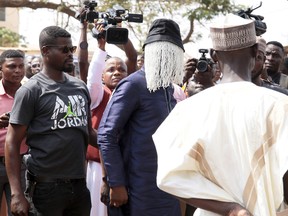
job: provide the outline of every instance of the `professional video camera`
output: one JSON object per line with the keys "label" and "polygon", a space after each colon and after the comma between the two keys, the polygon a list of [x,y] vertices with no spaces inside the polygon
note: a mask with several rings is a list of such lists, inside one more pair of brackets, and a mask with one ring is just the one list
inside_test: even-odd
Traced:
{"label": "professional video camera", "polygon": [[259,36],[265,33],[267,28],[266,23],[261,21],[265,18],[264,17],[259,15],[255,15],[251,14],[254,10],[260,8],[262,6],[262,2],[259,3],[261,4],[257,7],[253,9],[249,8],[246,11],[242,10],[238,11],[236,14],[241,17],[246,19],[250,19],[254,20],[256,32],[256,35]]}
{"label": "professional video camera", "polygon": [[81,21],[85,20],[90,23],[94,23],[94,20],[100,19],[104,22],[98,23],[103,25],[105,29],[104,33],[99,33],[96,28],[92,28],[92,36],[97,39],[101,38],[105,38],[107,43],[116,44],[123,44],[127,43],[128,39],[128,29],[116,26],[123,21],[142,23],[143,21],[143,14],[132,14],[126,9],[125,9],[119,5],[114,5],[113,8],[109,9],[105,12],[97,12],[95,8],[97,7],[97,3],[94,1],[85,1],[84,4],[85,12],[79,17]]}
{"label": "professional video camera", "polygon": [[90,23],[94,23],[94,19],[98,19],[99,14],[95,9],[97,6],[98,5],[97,2],[96,2],[92,0],[93,1],[84,1],[84,5],[85,11],[84,16],[83,14],[80,18],[82,22],[83,21],[85,20]]}
{"label": "professional video camera", "polygon": [[99,13],[99,18],[103,19],[103,21],[101,24],[105,27],[105,31],[102,33],[98,33],[98,32],[94,27],[92,30],[92,36],[98,39],[102,37],[103,38],[105,38],[107,43],[118,44],[123,44],[127,43],[128,39],[128,29],[119,27],[117,27],[117,24],[122,22],[123,21],[142,23],[143,21],[143,15],[141,14],[132,14],[126,9],[125,9],[119,5],[114,5],[113,8],[109,9],[104,13]]}
{"label": "professional video camera", "polygon": [[203,53],[202,54],[198,61],[196,68],[197,68],[199,72],[204,72],[208,71],[208,66],[210,62],[209,63],[209,59],[206,58],[206,53],[208,53],[208,49],[199,49],[199,53]]}

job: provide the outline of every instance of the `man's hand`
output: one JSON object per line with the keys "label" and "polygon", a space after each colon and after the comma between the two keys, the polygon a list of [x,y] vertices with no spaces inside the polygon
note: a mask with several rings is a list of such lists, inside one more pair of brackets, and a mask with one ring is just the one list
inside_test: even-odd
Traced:
{"label": "man's hand", "polygon": [[183,83],[188,82],[189,78],[191,78],[194,73],[195,72],[198,60],[195,58],[190,58],[192,59],[188,59],[184,66],[184,74]]}
{"label": "man's hand", "polygon": [[125,186],[119,186],[117,187],[112,187],[110,190],[110,206],[119,207],[122,205],[126,204],[128,201],[128,195],[127,190]]}
{"label": "man's hand", "polygon": [[20,194],[16,195],[12,195],[11,198],[11,212],[16,216],[28,216],[28,214],[30,206],[29,202],[28,202],[24,196],[24,194]]}
{"label": "man's hand", "polygon": [[8,127],[9,121],[9,115],[6,113],[5,113],[1,115],[0,118],[0,128],[3,128]]}
{"label": "man's hand", "polygon": [[102,181],[101,191],[100,194],[100,198],[101,202],[107,206],[109,203],[109,191],[110,189],[107,183],[107,181]]}
{"label": "man's hand", "polygon": [[85,19],[86,14],[87,10],[85,7],[82,7],[81,9],[80,7],[78,11],[76,11],[75,18],[81,22],[81,23],[85,23],[83,22],[87,23]]}
{"label": "man's hand", "polygon": [[249,211],[240,205],[239,204],[235,204],[232,208],[227,216],[252,216]]}
{"label": "man's hand", "polygon": [[103,24],[103,23],[97,21],[93,24],[95,25],[94,30],[96,34],[97,31],[98,37],[97,35],[98,46],[101,50],[105,51],[106,40],[105,39],[105,28]]}
{"label": "man's hand", "polygon": [[187,198],[189,199],[179,197],[180,200],[182,200],[190,205],[212,212],[222,215],[227,216],[252,216],[252,214],[245,208],[239,204],[234,202],[225,202],[214,200],[205,199],[193,198]]}

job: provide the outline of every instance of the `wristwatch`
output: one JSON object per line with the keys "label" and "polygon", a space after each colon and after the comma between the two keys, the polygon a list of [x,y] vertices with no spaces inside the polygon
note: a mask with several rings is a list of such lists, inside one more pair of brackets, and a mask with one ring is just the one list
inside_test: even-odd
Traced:
{"label": "wristwatch", "polygon": [[87,49],[88,47],[88,43],[86,41],[82,41],[79,45],[81,49]]}

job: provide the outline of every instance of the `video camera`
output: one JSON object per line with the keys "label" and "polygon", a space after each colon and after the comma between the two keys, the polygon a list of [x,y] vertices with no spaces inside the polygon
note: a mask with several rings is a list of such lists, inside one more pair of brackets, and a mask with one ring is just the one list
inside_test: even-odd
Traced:
{"label": "video camera", "polygon": [[98,5],[97,2],[96,2],[92,0],[93,1],[84,1],[85,14],[82,16],[81,17],[81,21],[84,21],[85,20],[90,23],[94,23],[94,19],[98,19],[99,14],[95,10],[95,9],[97,6]]}
{"label": "video camera", "polygon": [[208,66],[210,62],[209,63],[209,59],[206,58],[206,53],[208,53],[208,49],[199,49],[199,53],[203,53],[202,54],[198,61],[196,68],[197,68],[199,72],[204,72],[208,71]]}
{"label": "video camera", "polygon": [[109,9],[105,12],[98,12],[94,9],[97,7],[97,3],[94,1],[85,1],[84,4],[86,10],[84,14],[80,18],[81,20],[85,20],[90,23],[94,23],[94,19],[101,19],[105,20],[101,23],[105,27],[105,31],[103,33],[99,33],[96,28],[92,28],[92,36],[97,39],[104,38],[107,43],[116,44],[123,44],[127,43],[128,39],[128,29],[116,26],[123,21],[133,22],[138,23],[143,23],[143,14],[132,14],[126,9],[125,9],[119,5],[114,5],[113,8]]}
{"label": "video camera", "polygon": [[242,10],[238,11],[236,14],[241,17],[245,19],[250,19],[254,20],[256,33],[256,36],[259,36],[265,33],[267,28],[266,23],[261,21],[265,18],[264,17],[259,15],[255,15],[251,14],[254,10],[260,8],[262,6],[262,2],[259,3],[261,4],[257,7],[253,9],[249,8],[246,11]]}

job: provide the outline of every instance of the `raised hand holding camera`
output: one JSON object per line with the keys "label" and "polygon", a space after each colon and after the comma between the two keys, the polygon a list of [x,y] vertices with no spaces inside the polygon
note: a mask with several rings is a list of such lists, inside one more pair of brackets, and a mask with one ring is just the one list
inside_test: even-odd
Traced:
{"label": "raised hand holding camera", "polygon": [[199,72],[204,72],[208,71],[208,67],[209,63],[208,59],[206,57],[206,53],[208,53],[208,49],[199,49],[199,52],[202,53],[202,54],[198,61],[196,68],[197,68]]}
{"label": "raised hand holding camera", "polygon": [[84,4],[85,12],[77,15],[76,17],[82,22],[85,21],[93,24],[96,20],[101,19],[103,20],[102,24],[105,28],[105,32],[101,36],[94,28],[92,31],[92,36],[98,39],[98,37],[105,37],[106,42],[112,44],[123,44],[127,43],[128,39],[128,29],[117,26],[123,21],[142,23],[143,21],[143,14],[130,14],[128,10],[123,8],[119,5],[114,5],[113,8],[108,9],[106,12],[96,12],[97,2],[93,1],[85,1]]}

